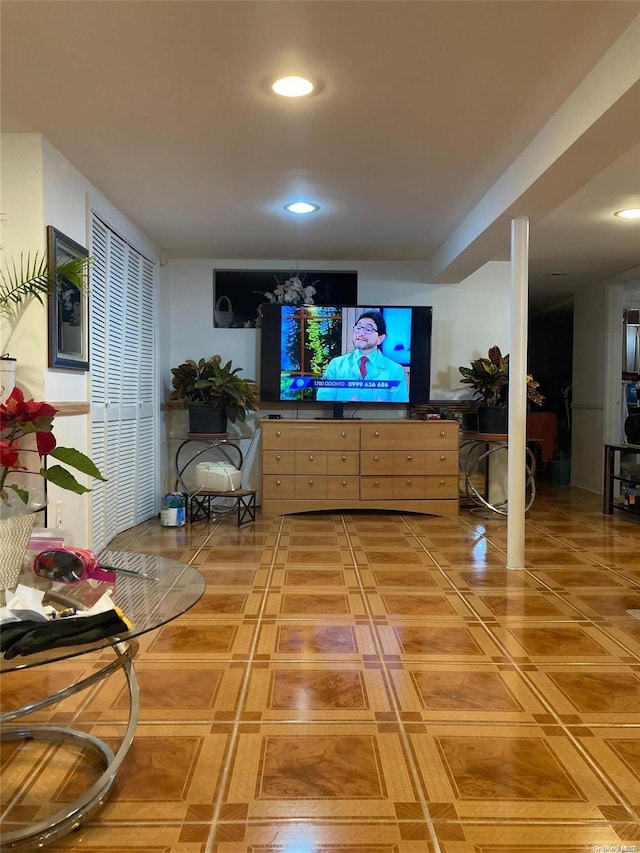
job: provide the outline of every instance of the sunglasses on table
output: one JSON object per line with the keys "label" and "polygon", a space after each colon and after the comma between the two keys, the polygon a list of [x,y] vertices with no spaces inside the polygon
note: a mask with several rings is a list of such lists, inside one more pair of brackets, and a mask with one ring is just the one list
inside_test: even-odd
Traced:
{"label": "sunglasses on table", "polygon": [[33,572],[39,577],[56,582],[70,584],[89,579],[110,583],[115,582],[117,574],[139,577],[150,580],[158,580],[158,578],[141,571],[111,566],[103,566],[94,552],[78,548],[66,547],[42,551],[35,556],[33,564]]}

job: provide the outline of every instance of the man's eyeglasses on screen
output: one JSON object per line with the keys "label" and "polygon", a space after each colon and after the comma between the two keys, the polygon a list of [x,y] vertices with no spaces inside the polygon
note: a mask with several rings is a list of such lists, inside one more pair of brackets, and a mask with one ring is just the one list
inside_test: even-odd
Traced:
{"label": "man's eyeglasses on screen", "polygon": [[377,333],[377,327],[368,325],[364,326],[359,324],[353,325],[353,330],[357,333],[363,333],[369,335],[374,334],[372,333]]}

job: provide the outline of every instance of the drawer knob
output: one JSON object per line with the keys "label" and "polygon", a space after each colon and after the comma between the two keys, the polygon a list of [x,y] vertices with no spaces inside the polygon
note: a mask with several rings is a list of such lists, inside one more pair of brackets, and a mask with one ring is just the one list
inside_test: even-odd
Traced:
{"label": "drawer knob", "polygon": [[411,480],[407,480],[406,483],[407,486],[411,486],[412,482]]}
{"label": "drawer knob", "polygon": [[280,437],[281,435],[281,431],[277,430],[279,431],[275,431],[277,432],[275,433],[277,437]]}
{"label": "drawer knob", "polygon": [[309,461],[313,461],[314,460],[314,456],[313,455],[309,455]]}
{"label": "drawer knob", "polygon": [[346,437],[346,432],[344,431],[341,432],[341,437]]}
{"label": "drawer knob", "polygon": [[279,480],[280,479],[276,480],[276,485],[279,486],[281,485],[281,481]]}
{"label": "drawer knob", "polygon": [[380,435],[381,434],[377,431],[375,431],[374,434],[375,437],[379,437]]}
{"label": "drawer knob", "polygon": [[311,486],[313,486],[314,482],[313,480],[309,480],[308,483]]}
{"label": "drawer knob", "polygon": [[374,486],[379,486],[379,481],[375,480],[374,481]]}
{"label": "drawer knob", "polygon": [[280,461],[281,459],[281,457],[278,453],[275,458],[276,458],[277,461]]}
{"label": "drawer knob", "polygon": [[445,455],[441,455],[440,460],[441,461],[446,461],[446,457]]}
{"label": "drawer knob", "polygon": [[440,437],[446,437],[446,432],[444,431],[440,431]]}
{"label": "drawer knob", "polygon": [[445,480],[440,480],[440,485],[444,486],[445,484]]}
{"label": "drawer knob", "polygon": [[408,455],[407,457],[407,461],[411,461],[412,459],[412,455]]}
{"label": "drawer knob", "polygon": [[343,462],[347,460],[347,458],[344,454],[341,458],[341,462],[342,460]]}
{"label": "drawer knob", "polygon": [[375,462],[379,462],[380,461],[380,457],[378,456],[374,456],[374,460]]}
{"label": "drawer knob", "polygon": [[346,486],[347,485],[347,481],[346,480],[342,480],[341,483],[342,486]]}

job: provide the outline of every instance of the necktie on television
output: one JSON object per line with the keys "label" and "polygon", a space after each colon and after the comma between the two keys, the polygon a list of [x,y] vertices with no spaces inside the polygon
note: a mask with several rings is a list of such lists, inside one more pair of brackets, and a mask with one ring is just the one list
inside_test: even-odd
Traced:
{"label": "necktie on television", "polygon": [[367,369],[367,364],[369,360],[367,356],[364,356],[359,359],[359,367],[361,376],[363,379],[366,377]]}

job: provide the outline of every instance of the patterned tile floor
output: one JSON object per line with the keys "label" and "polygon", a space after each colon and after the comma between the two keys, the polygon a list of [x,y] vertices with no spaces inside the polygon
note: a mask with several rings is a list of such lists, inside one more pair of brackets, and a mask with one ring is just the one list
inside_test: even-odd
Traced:
{"label": "patterned tile floor", "polygon": [[[407,515],[350,513],[261,518],[238,529],[231,518],[169,530],[152,521],[117,537],[111,547],[162,554],[197,566],[207,579],[207,591],[199,604],[181,618],[143,637],[136,665],[141,685],[142,709],[137,735],[107,804],[84,827],[47,849],[101,853],[522,853],[640,852],[640,621],[626,611],[640,608],[640,525],[620,516],[602,516],[600,498],[576,489],[543,484],[527,522],[526,569],[506,570],[506,522],[462,511],[457,520]],[[46,776],[30,773],[26,754],[4,749],[3,801],[6,820],[40,817],[51,805],[69,800],[91,771],[74,756],[34,745],[30,752],[46,761]],[[117,675],[39,717],[82,728],[116,745],[126,717],[125,681]],[[82,658],[7,678],[3,691],[6,704],[68,681],[97,665]]]}

